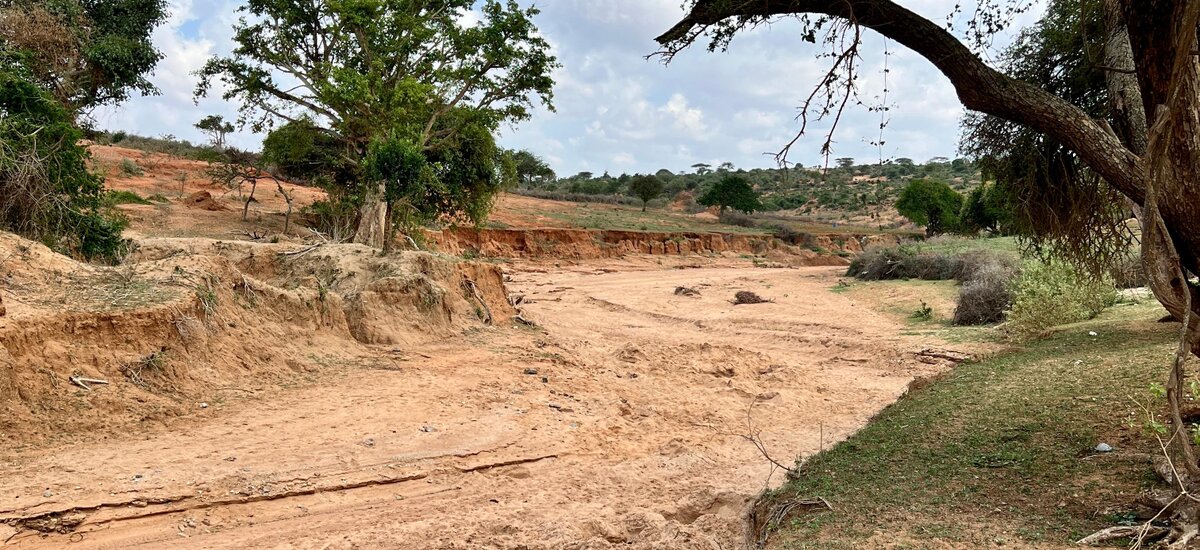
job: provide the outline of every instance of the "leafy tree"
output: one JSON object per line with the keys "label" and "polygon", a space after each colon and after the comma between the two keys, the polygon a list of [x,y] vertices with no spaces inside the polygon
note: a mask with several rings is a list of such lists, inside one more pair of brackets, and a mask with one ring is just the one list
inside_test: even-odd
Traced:
{"label": "leafy tree", "polygon": [[657,198],[663,194],[664,188],[662,180],[655,176],[649,175],[639,175],[634,177],[629,184],[629,193],[634,196],[642,200],[643,204],[642,212],[646,212],[648,202]]}
{"label": "leafy tree", "polygon": [[720,206],[720,215],[724,215],[726,209],[731,208],[747,213],[751,213],[761,210],[762,206],[757,193],[744,177],[733,175],[726,175],[699,197],[698,203],[705,206]]}
{"label": "leafy tree", "polygon": [[394,236],[394,216],[398,204],[405,227],[415,225],[437,211],[426,207],[429,197],[430,185],[439,185],[418,145],[402,139],[384,139],[371,144],[366,159],[366,168],[371,180],[383,184],[386,208],[385,221],[385,237],[383,241],[383,253],[389,253]]}
{"label": "leafy tree", "polygon": [[967,233],[975,233],[979,231],[987,231],[993,233],[1001,233],[1004,227],[1009,224],[1011,206],[1005,199],[1003,189],[998,189],[995,184],[984,184],[973,189],[966,195],[959,218],[962,230]]}
{"label": "leafy tree", "polygon": [[836,159],[837,166],[844,169],[852,168],[854,165],[855,159],[850,157],[844,157]]}
{"label": "leafy tree", "polygon": [[0,42],[4,51],[23,57],[31,80],[47,91],[74,116],[98,106],[122,103],[133,93],[149,95],[158,93],[157,89],[146,77],[163,57],[151,40],[152,30],[166,20],[167,0],[0,0]]}
{"label": "leafy tree", "polygon": [[[469,0],[359,0],[343,2],[312,2],[300,0],[251,0],[239,10],[245,16],[234,27],[236,47],[230,57],[212,59],[202,68],[196,96],[205,96],[217,82],[223,85],[225,99],[241,102],[241,121],[257,131],[307,119],[343,147],[343,160],[361,169],[372,143],[404,142],[416,147],[435,170],[437,196],[421,203],[421,208],[437,208],[428,215],[465,219],[480,225],[486,218],[495,192],[503,186],[512,161],[495,146],[494,134],[500,125],[529,119],[531,108],[539,101],[552,109],[552,72],[558,65],[533,22],[537,9],[523,9],[513,0],[487,0],[480,5],[480,22],[467,27],[459,16],[478,2]],[[364,211],[356,240],[382,244],[385,206],[372,200]],[[348,200],[360,201],[369,193],[382,200],[387,190],[364,174],[345,194]]]}
{"label": "leafy tree", "polygon": [[123,218],[105,209],[103,180],[89,171],[87,164],[89,153],[78,144],[82,136],[70,111],[39,86],[32,74],[19,65],[0,64],[0,133],[0,227],[40,241],[59,251],[90,259],[110,262],[119,259],[126,247],[120,234],[126,222]]}
{"label": "leafy tree", "polygon": [[513,159],[515,163],[517,176],[519,182],[527,186],[531,186],[535,183],[540,183],[545,184],[553,181],[556,177],[554,170],[542,159],[536,155],[526,150],[513,152]]}
{"label": "leafy tree", "polygon": [[896,204],[897,211],[912,222],[918,225],[926,226],[928,235],[936,235],[957,229],[959,222],[958,216],[963,204],[962,196],[943,182],[919,179],[910,182],[902,191]]}
{"label": "leafy tree", "polygon": [[283,177],[317,184],[333,194],[345,190],[359,180],[358,168],[344,159],[345,148],[342,143],[316,125],[310,119],[301,119],[294,122],[289,122],[272,130],[264,139],[262,153],[264,161],[273,166],[275,171]]}
{"label": "leafy tree", "polygon": [[234,131],[234,126],[230,123],[225,121],[224,117],[220,115],[208,115],[193,126],[200,130],[208,136],[216,149],[220,150],[225,149],[226,135]]}
{"label": "leafy tree", "polygon": [[711,165],[704,163],[698,163],[691,166],[695,170],[696,174],[702,176],[712,172],[712,168]]}

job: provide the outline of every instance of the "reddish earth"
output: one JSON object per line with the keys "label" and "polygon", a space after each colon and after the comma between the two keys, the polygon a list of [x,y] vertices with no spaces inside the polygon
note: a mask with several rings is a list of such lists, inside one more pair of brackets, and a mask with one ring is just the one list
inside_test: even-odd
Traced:
{"label": "reddish earth", "polygon": [[[739,257],[740,237],[553,230],[559,244],[535,245],[537,234],[445,232],[438,241],[445,253],[472,250],[522,258],[514,261],[467,262],[444,254],[409,252],[386,257],[359,245],[302,243],[298,232],[276,244],[223,239],[149,237],[181,231],[211,235],[218,227],[255,228],[239,222],[240,211],[186,208],[135,207],[139,249],[127,266],[104,268],[79,264],[14,236],[0,234],[0,277],[7,314],[0,317],[0,472],[0,540],[4,548],[736,548],[744,543],[744,515],[757,492],[782,480],[753,442],[785,464],[844,438],[904,392],[911,380],[947,369],[918,360],[914,353],[936,344],[903,335],[903,322],[845,294],[832,293],[839,267],[764,268]],[[278,226],[277,198],[266,194],[254,222]],[[740,289],[756,292],[772,302],[735,306],[729,302]],[[806,261],[819,258],[767,243],[763,251]],[[698,291],[697,297],[676,294],[680,286]],[[184,187],[181,197],[206,189]],[[152,177],[138,189],[161,185]]]}

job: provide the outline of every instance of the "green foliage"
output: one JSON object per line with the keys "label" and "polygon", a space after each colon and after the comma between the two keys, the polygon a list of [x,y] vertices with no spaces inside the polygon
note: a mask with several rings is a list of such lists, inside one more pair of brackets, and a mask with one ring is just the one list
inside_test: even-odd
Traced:
{"label": "green foliage", "polygon": [[554,181],[556,177],[554,170],[541,158],[527,150],[522,150],[512,153],[518,180],[521,185],[527,188],[535,187],[545,183]]}
{"label": "green foliage", "polygon": [[289,179],[308,182],[319,182],[323,180],[344,187],[353,186],[359,177],[353,165],[346,161],[347,148],[345,144],[317,126],[310,119],[299,119],[273,129],[263,141],[262,155],[265,162],[273,166],[278,174]]}
{"label": "green foliage", "polygon": [[700,204],[707,206],[719,206],[722,215],[727,208],[732,208],[747,213],[751,213],[763,209],[758,194],[751,186],[745,178],[735,175],[725,175],[712,187],[702,194],[698,200]]}
{"label": "green foliage", "polygon": [[[1034,249],[1046,249],[1055,256],[1066,258],[1095,274],[1109,270],[1127,251],[1132,237],[1121,223],[1128,217],[1125,198],[1088,169],[1075,153],[1039,132],[992,116],[970,114],[964,119],[961,146],[966,153],[977,158],[985,176],[996,181],[996,193],[1010,198],[1011,215],[1005,231],[1025,236]],[[1096,61],[1103,58],[1107,35],[1103,19],[1104,7],[1100,0],[1051,0],[1041,21],[1023,31],[1004,54],[1004,72],[1067,100],[1095,118],[1104,119],[1110,114],[1106,68]],[[1116,121],[1115,129],[1123,138],[1121,121]]]}
{"label": "green foliage", "polygon": [[0,41],[7,52],[17,54],[26,60],[31,80],[47,91],[72,114],[99,106],[116,104],[128,99],[131,93],[154,94],[159,92],[146,77],[163,57],[151,39],[152,30],[167,19],[167,0],[11,0],[0,4]]}
{"label": "green foliage", "polygon": [[104,205],[109,206],[115,206],[125,204],[129,204],[150,205],[152,202],[131,191],[121,190],[109,190],[104,195],[102,200]]}
{"label": "green foliage", "polygon": [[121,160],[120,167],[120,172],[123,177],[138,177],[144,175],[144,171],[140,165],[134,160],[126,158]]}
{"label": "green foliage", "polygon": [[214,146],[218,149],[224,148],[226,135],[234,131],[234,126],[230,123],[225,121],[224,117],[220,115],[208,115],[195,124],[194,126],[202,131],[209,136]]}
{"label": "green foliage", "polygon": [[926,226],[928,235],[936,235],[944,232],[956,230],[959,225],[958,215],[962,208],[963,200],[961,195],[944,183],[930,180],[917,179],[911,181],[900,194],[896,207],[900,214],[916,224]]}
{"label": "green foliage", "polygon": [[960,231],[967,234],[973,234],[984,231],[994,234],[1003,234],[1008,231],[1012,224],[1012,211],[1014,207],[1005,192],[994,184],[983,184],[973,189],[966,195],[960,215]]}
{"label": "green foliage", "polygon": [[1016,339],[1026,339],[1035,337],[1055,326],[1092,319],[1116,301],[1116,291],[1112,280],[1106,277],[1097,279],[1085,276],[1075,267],[1063,261],[1050,260],[1028,262],[1013,285],[1014,299],[1005,328],[1006,332]]}
{"label": "green foliage", "polygon": [[641,175],[632,177],[629,183],[629,194],[638,198],[642,201],[643,211],[645,211],[648,202],[662,196],[664,189],[663,181],[656,176]]}
{"label": "green foliage", "polygon": [[[264,146],[268,157],[289,171],[303,171],[328,186],[343,186],[330,199],[362,202],[372,192],[361,169],[372,144],[405,140],[426,157],[428,196],[420,202],[421,218],[446,217],[484,223],[497,192],[516,183],[518,163],[495,145],[494,133],[500,125],[526,120],[537,101],[552,108],[552,72],[558,65],[532,20],[539,10],[522,8],[513,0],[453,0],[415,5],[407,0],[357,0],[350,2],[304,2],[297,0],[254,0],[239,9],[245,17],[234,27],[236,47],[231,57],[211,59],[200,72],[197,96],[205,96],[216,82],[223,84],[225,99],[241,102],[241,120],[255,130],[267,130],[285,124]],[[465,26],[459,14],[476,6],[483,14],[476,25]],[[304,137],[302,144],[290,144],[287,135]]]}
{"label": "green foliage", "polygon": [[43,242],[55,249],[90,259],[115,262],[123,253],[126,245],[120,235],[126,221],[120,216],[105,209],[103,180],[87,169],[88,152],[77,144],[83,135],[74,126],[74,117],[47,92],[39,87],[22,67],[0,65],[0,112],[6,116],[0,117],[0,227]]}
{"label": "green foliage", "polygon": [[437,212],[427,205],[433,186],[438,184],[419,147],[407,140],[393,138],[374,142],[369,147],[365,165],[370,182],[382,184],[384,188],[384,200],[393,219],[398,217],[406,231],[430,219],[430,214]]}

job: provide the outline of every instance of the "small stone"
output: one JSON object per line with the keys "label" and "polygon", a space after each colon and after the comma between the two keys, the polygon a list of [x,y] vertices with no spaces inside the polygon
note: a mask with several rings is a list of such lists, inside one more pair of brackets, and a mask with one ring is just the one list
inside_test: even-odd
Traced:
{"label": "small stone", "polygon": [[533,368],[531,367],[529,368],[525,368],[523,372],[524,372],[525,375],[537,375],[539,372],[537,368]]}
{"label": "small stone", "polygon": [[1095,451],[1101,453],[1106,453],[1111,452],[1114,450],[1112,446],[1106,443],[1101,443],[1096,446]]}
{"label": "small stone", "polygon": [[203,402],[199,404],[199,407],[202,409],[207,409],[209,406],[209,404],[205,402]]}
{"label": "small stone", "polygon": [[363,440],[360,444],[365,447],[374,447],[375,445],[375,440],[372,438],[368,438]]}
{"label": "small stone", "polygon": [[1089,336],[1093,337],[1097,337],[1098,335],[1098,333],[1094,331],[1089,331]]}
{"label": "small stone", "polygon": [[420,429],[420,431],[427,433],[431,433],[439,431],[434,427],[430,425],[423,425]]}
{"label": "small stone", "polygon": [[45,498],[49,498],[53,496],[53,493],[48,489],[43,492],[42,496]]}

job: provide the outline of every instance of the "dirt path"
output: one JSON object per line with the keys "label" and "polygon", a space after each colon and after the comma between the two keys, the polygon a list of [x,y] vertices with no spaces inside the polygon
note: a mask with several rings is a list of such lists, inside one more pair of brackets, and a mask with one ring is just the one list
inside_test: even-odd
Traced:
{"label": "dirt path", "polygon": [[[898,323],[831,291],[833,272],[827,268],[788,269],[713,268],[618,272],[578,267],[546,273],[528,269],[517,272],[509,288],[531,300],[525,311],[547,331],[509,328],[480,331],[432,347],[395,353],[390,349],[328,366],[325,374],[296,388],[256,392],[210,406],[167,427],[125,437],[40,448],[5,450],[0,457],[0,520],[65,511],[26,525],[45,529],[83,521],[72,534],[41,534],[0,525],[3,548],[214,548],[739,548],[744,538],[742,517],[748,500],[766,484],[772,468],[745,436],[753,432],[780,462],[844,438],[902,392],[911,378],[941,369],[912,359],[920,343],[901,337]],[[754,290],[775,303],[733,306],[728,302],[737,290]],[[700,298],[674,295],[679,285],[699,289]]]}

